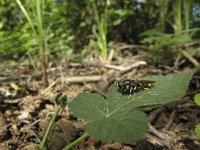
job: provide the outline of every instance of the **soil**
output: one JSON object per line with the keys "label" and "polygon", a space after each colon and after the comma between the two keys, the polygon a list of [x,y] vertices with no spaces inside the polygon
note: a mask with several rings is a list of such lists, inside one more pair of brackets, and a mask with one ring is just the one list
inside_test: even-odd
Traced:
{"label": "soil", "polygon": [[[128,56],[124,57],[120,57],[108,63],[103,63],[96,57],[91,56],[85,59],[84,63],[71,63],[63,59],[57,63],[49,63],[48,68],[48,77],[49,85],[45,87],[42,80],[42,75],[39,70],[37,74],[31,65],[25,63],[17,64],[7,67],[1,68],[0,79],[0,150],[34,150],[41,141],[50,121],[57,107],[53,99],[57,93],[61,93],[66,94],[71,99],[75,98],[80,92],[90,92],[105,95],[107,89],[114,81],[124,78],[134,79],[145,76],[156,75],[190,71],[194,68],[186,66],[180,68],[164,65],[156,65],[150,61],[145,55]],[[130,143],[126,144],[111,142],[105,142],[99,141],[92,137],[90,137],[80,143],[73,148],[75,150],[92,150],[96,149],[103,150],[158,150],[162,149],[183,150],[196,150],[200,149],[200,142],[196,137],[194,133],[194,128],[200,121],[200,107],[196,106],[193,99],[196,93],[200,93],[200,72],[196,72],[191,80],[184,97],[180,101],[168,104],[162,107],[156,108],[145,112],[149,118],[149,131],[144,140],[136,143]],[[66,145],[82,135],[86,121],[75,118],[66,106],[62,111],[50,136],[47,143],[47,149],[52,150],[60,150]]]}

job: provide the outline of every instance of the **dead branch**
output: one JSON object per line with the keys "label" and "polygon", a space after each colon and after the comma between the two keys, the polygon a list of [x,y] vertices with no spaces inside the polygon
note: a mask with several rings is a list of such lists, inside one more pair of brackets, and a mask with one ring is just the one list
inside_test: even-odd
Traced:
{"label": "dead branch", "polygon": [[200,63],[187,52],[180,48],[177,50],[186,58],[193,64],[195,65],[193,66],[199,67],[200,65]]}
{"label": "dead branch", "polygon": [[157,144],[161,146],[166,147],[170,149],[171,148],[172,138],[168,135],[159,131],[156,129],[150,124],[148,124],[149,128],[149,132],[148,130],[149,134],[146,136],[150,139],[148,141],[152,143],[153,144]]}
{"label": "dead branch", "polygon": [[130,44],[122,43],[117,42],[119,43],[114,43],[111,47],[111,48],[116,49],[118,49],[122,51],[126,49],[142,49],[148,51],[149,51],[149,48],[145,46],[141,45]]}
{"label": "dead branch", "polygon": [[49,90],[56,84],[57,84],[58,80],[55,80],[54,82],[50,84],[47,88],[42,91],[41,94],[44,94]]}
{"label": "dead branch", "polygon": [[64,79],[66,83],[76,83],[91,82],[96,82],[100,81],[104,79],[104,77],[100,75],[93,75],[91,76],[81,76],[71,77],[67,77]]}
{"label": "dead branch", "polygon": [[173,123],[176,115],[176,110],[173,110],[172,114],[170,115],[170,119],[166,125],[165,128],[167,130],[169,130]]}
{"label": "dead branch", "polygon": [[129,71],[134,68],[148,64],[144,61],[139,61],[135,63],[125,67],[126,66],[118,66],[107,64],[104,65],[104,67],[111,69],[117,70],[121,72],[122,73],[128,72]]}

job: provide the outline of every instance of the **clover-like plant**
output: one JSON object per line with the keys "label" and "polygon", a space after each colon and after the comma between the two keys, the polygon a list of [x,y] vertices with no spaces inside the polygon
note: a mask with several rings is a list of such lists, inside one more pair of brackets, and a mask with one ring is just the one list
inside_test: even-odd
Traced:
{"label": "clover-like plant", "polygon": [[155,81],[154,87],[150,89],[140,90],[139,92],[135,92],[131,95],[123,95],[118,91],[117,82],[114,83],[108,90],[106,99],[99,95],[98,94],[84,93],[79,94],[75,99],[69,103],[69,107],[75,117],[85,119],[87,123],[85,130],[87,134],[94,137],[99,140],[106,141],[112,141],[126,143],[131,142],[138,141],[143,139],[146,133],[148,128],[147,123],[148,123],[148,119],[146,115],[142,110],[147,109],[151,109],[171,102],[180,100],[184,94],[186,89],[187,89],[188,83],[191,78],[193,73],[189,72],[190,73],[178,74],[172,74],[164,76],[155,76],[146,78],[142,78],[146,80],[151,80]]}

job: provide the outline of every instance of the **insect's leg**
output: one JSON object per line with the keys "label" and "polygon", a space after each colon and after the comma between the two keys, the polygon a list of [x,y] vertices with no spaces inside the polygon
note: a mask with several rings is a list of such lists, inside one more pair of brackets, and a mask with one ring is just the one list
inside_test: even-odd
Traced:
{"label": "insect's leg", "polygon": [[129,97],[131,97],[133,93],[134,90],[135,89],[131,87],[129,93]]}
{"label": "insect's leg", "polygon": [[137,83],[136,85],[134,85],[133,91],[137,91],[138,87]]}
{"label": "insect's leg", "polygon": [[142,90],[146,89],[145,88],[143,84],[142,83],[138,83],[138,85],[141,89]]}

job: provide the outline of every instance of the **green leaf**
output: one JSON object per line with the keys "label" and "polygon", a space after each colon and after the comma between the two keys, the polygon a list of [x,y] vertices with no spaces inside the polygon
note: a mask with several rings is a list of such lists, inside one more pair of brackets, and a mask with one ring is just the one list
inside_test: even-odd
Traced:
{"label": "green leaf", "polygon": [[120,96],[121,94],[117,91],[116,84],[115,82],[111,87],[108,92],[108,96],[107,98],[109,101],[108,105],[110,112],[117,111],[122,111],[135,109],[140,108],[146,108],[150,107],[151,108],[155,106],[163,105],[170,102],[180,100],[181,98],[184,94],[186,89],[187,89],[188,83],[191,78],[193,73],[189,72],[190,73],[178,74],[172,74],[164,76],[156,76],[143,78],[141,79],[147,80],[151,80],[155,81],[155,86],[151,89],[145,90],[135,93],[134,94],[130,96],[124,95]]}
{"label": "green leaf", "polygon": [[199,93],[195,95],[194,100],[196,104],[200,106],[200,93]]}
{"label": "green leaf", "polygon": [[116,113],[110,116],[102,118],[88,124],[86,128],[86,132],[93,136],[97,139],[105,141],[111,141],[127,143],[128,142],[132,142],[140,140],[142,140],[147,131],[147,118],[145,114],[143,112],[139,111],[133,111],[135,112]]}
{"label": "green leaf", "polygon": [[95,94],[87,93],[82,93],[78,95],[75,100],[74,100],[70,103],[69,104],[70,109],[72,110],[74,115],[79,118],[83,118],[87,120],[96,120],[105,116],[106,114],[106,100],[99,95]]}
{"label": "green leaf", "polygon": [[195,131],[197,138],[199,138],[200,140],[200,124],[199,124],[195,126]]}
{"label": "green leaf", "polygon": [[76,117],[85,119],[89,122],[86,127],[86,131],[91,135],[102,141],[106,141],[129,142],[141,140],[144,136],[147,130],[147,119],[144,113],[138,110],[149,109],[174,101],[180,100],[182,96],[183,96],[188,85],[188,83],[193,73],[185,73],[183,74],[174,74],[163,76],[155,76],[142,79],[155,81],[155,85],[152,89],[141,90],[140,92],[136,92],[132,95],[123,95],[119,92],[115,82],[109,89],[107,95],[107,99],[105,99],[100,96],[96,94],[82,93],[78,95],[76,99],[69,103],[69,107],[70,109]]}

